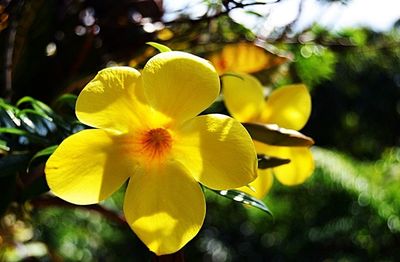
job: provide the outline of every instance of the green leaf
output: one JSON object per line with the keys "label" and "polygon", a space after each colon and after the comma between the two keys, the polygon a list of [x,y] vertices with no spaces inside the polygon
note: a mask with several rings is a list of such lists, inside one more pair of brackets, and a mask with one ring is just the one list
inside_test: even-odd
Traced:
{"label": "green leaf", "polygon": [[31,135],[27,131],[16,128],[12,128],[2,127],[0,129],[0,134],[12,134],[22,136],[27,136]]}
{"label": "green leaf", "polygon": [[0,108],[1,118],[0,120],[6,124],[6,126],[20,126],[21,122],[21,121],[17,116],[16,114],[19,112],[19,109],[10,105],[6,104],[1,104],[0,102]]}
{"label": "green leaf", "polygon": [[31,97],[27,96],[21,98],[16,104],[18,108],[21,104],[26,103],[31,104],[32,108],[38,113],[39,113],[43,116],[44,115],[49,116],[54,115],[54,111],[48,106],[42,102],[35,99]]}
{"label": "green leaf", "polygon": [[16,111],[19,109],[7,103],[4,99],[0,99],[0,108],[1,108],[5,110],[9,110]]}
{"label": "green leaf", "polygon": [[35,98],[34,100],[32,97],[26,96],[24,97],[23,97],[17,101],[16,105],[18,108],[21,104],[26,103],[30,104],[34,103]]}
{"label": "green leaf", "polygon": [[7,142],[4,140],[0,139],[0,152],[1,150],[5,151],[9,151],[11,149],[7,146]]}
{"label": "green leaf", "polygon": [[173,51],[170,48],[164,45],[154,42],[148,42],[145,44],[147,44],[155,48],[160,52],[162,53],[163,52],[168,52]]}
{"label": "green leaf", "polygon": [[213,113],[224,114],[228,114],[228,112],[226,109],[224,102],[221,100],[217,100],[213,102],[207,109],[200,113],[200,115],[215,114]]}
{"label": "green leaf", "polygon": [[286,159],[269,156],[263,154],[259,154],[257,155],[258,161],[258,168],[261,169],[273,168],[274,167],[279,166],[290,163],[290,159]]}
{"label": "green leaf", "polygon": [[68,93],[61,96],[56,99],[55,103],[57,106],[66,105],[70,107],[70,108],[74,108],[76,103],[77,97],[77,96],[73,94],[68,94]]}
{"label": "green leaf", "polygon": [[264,16],[257,12],[250,10],[245,10],[245,13],[252,15],[254,15],[258,17],[263,18]]}
{"label": "green leaf", "polygon": [[0,158],[0,178],[12,175],[15,175],[17,172],[24,171],[29,161],[30,157],[31,156],[27,153],[24,153],[20,154],[12,154],[4,156]]}
{"label": "green leaf", "polygon": [[243,77],[241,75],[230,72],[231,73],[225,73],[220,76],[220,78],[227,76],[235,77],[240,79],[243,80]]}
{"label": "green leaf", "polygon": [[33,107],[36,111],[40,112],[38,111],[45,113],[49,116],[55,115],[54,114],[54,112],[49,106],[42,102],[38,100],[35,100],[34,104],[33,102]]}
{"label": "green leaf", "polygon": [[29,172],[29,170],[32,164],[37,161],[41,159],[43,159],[47,160],[50,155],[55,151],[58,146],[59,145],[52,145],[54,146],[50,146],[39,151],[33,156],[29,162],[27,169],[27,172]]}
{"label": "green leaf", "polygon": [[48,143],[47,139],[37,136],[28,132],[27,131],[16,128],[11,128],[4,127],[0,128],[0,134],[10,134],[20,136],[24,136],[31,140],[32,142],[41,143]]}
{"label": "green leaf", "polygon": [[17,114],[17,118],[18,117],[22,119],[24,117],[28,117],[26,116],[30,114],[33,115],[38,116],[42,118],[44,118],[50,121],[52,121],[52,118],[50,117],[42,111],[37,111],[27,108],[29,109],[24,109],[20,110]]}
{"label": "green leaf", "polygon": [[257,141],[271,145],[280,146],[285,146],[292,147],[301,146],[299,147],[310,146],[314,144],[313,139],[304,135],[297,131],[289,129],[282,128],[274,124],[267,124],[247,123],[243,123],[243,125],[247,130],[252,138]]}
{"label": "green leaf", "polygon": [[221,190],[223,191],[215,190],[210,190],[222,196],[232,200],[239,203],[249,205],[253,207],[255,207],[267,213],[272,216],[273,216],[271,210],[267,207],[265,203],[243,192],[242,192],[235,190]]}
{"label": "green leaf", "polygon": [[22,120],[23,126],[25,129],[32,133],[34,133],[42,137],[46,136],[49,133],[47,132],[52,131],[51,125],[50,127],[49,124],[54,122],[52,117],[50,117],[46,114],[41,111],[37,111],[27,108],[29,109],[24,109],[19,112],[17,116]]}

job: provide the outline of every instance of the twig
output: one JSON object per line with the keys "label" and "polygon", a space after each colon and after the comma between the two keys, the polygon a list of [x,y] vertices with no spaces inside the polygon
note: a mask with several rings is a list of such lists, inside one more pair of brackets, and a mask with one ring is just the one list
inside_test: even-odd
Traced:
{"label": "twig", "polygon": [[[7,44],[5,58],[5,71],[4,69],[5,77],[5,84],[4,97],[7,99],[11,99],[12,93],[12,80],[13,62],[14,50],[16,35],[17,31],[18,21],[16,17],[13,17],[15,18],[11,20],[10,25],[9,34],[7,40]],[[24,3],[24,1],[19,1],[17,6],[16,9],[16,15],[14,16],[17,16],[20,11],[21,10]]]}
{"label": "twig", "polygon": [[54,197],[42,197],[36,198],[29,202],[36,208],[41,208],[56,207],[76,209],[82,209],[96,212],[100,214],[104,217],[122,226],[128,226],[128,225],[125,219],[122,215],[119,215],[112,211],[102,206],[97,204],[89,205],[75,205],[62,200],[62,199]]}
{"label": "twig", "polygon": [[76,71],[77,73],[84,62],[90,51],[92,47],[94,38],[94,34],[92,33],[88,33],[90,34],[87,34],[84,42],[82,46],[80,51],[76,57],[74,64],[71,66],[69,74],[72,75],[76,74]]}
{"label": "twig", "polygon": [[257,2],[245,3],[237,2],[233,0],[228,0],[230,1],[224,1],[223,6],[224,4],[225,10],[221,11],[213,15],[209,16],[205,15],[199,19],[194,20],[190,19],[181,19],[164,22],[165,25],[181,23],[189,23],[194,24],[205,21],[209,21],[224,15],[226,15],[231,11],[235,9],[242,8],[250,6],[261,5],[272,4],[280,2],[280,0],[274,0],[270,2]]}
{"label": "twig", "polygon": [[282,30],[281,36],[277,40],[285,38],[288,34],[288,33],[298,21],[300,17],[302,14],[303,9],[304,5],[304,1],[302,0],[299,3],[297,12],[296,16],[290,23],[285,26],[283,32]]}

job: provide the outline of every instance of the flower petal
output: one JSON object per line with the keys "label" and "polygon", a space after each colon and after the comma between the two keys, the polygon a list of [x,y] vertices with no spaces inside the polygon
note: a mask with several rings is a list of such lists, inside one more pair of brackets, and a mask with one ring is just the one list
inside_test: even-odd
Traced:
{"label": "flower petal", "polygon": [[217,70],[220,75],[228,71],[236,71],[241,72],[252,73],[281,64],[287,60],[287,58],[281,57],[269,52],[262,48],[254,44],[245,42],[235,44],[231,44],[224,46],[221,52],[215,53],[211,55],[209,59],[213,63]]}
{"label": "flower petal", "polygon": [[273,92],[268,98],[261,117],[261,122],[269,124],[276,124],[284,128],[290,129],[299,130],[306,124],[311,112],[311,98],[306,86],[302,84],[298,84],[296,85],[291,85],[280,88]]}
{"label": "flower petal", "polygon": [[173,253],[180,249],[197,234],[203,223],[205,215],[205,202],[203,193],[198,183],[182,169],[179,165],[170,162],[156,168],[144,170],[131,177],[125,196],[124,205],[124,212],[127,220],[130,226],[137,235],[146,245],[149,249],[158,255]]}
{"label": "flower petal", "polygon": [[145,88],[145,93],[151,105],[157,110],[165,114],[178,123],[191,118],[197,115],[204,110],[215,100],[219,93],[220,88],[218,75],[212,65],[206,60],[187,53],[173,51],[158,54],[148,61],[142,72],[143,80]]}
{"label": "flower petal", "polygon": [[146,104],[141,85],[140,73],[135,69],[128,67],[112,67],[101,70],[94,79],[90,81],[82,91],[78,97],[76,105],[76,113],[79,120],[88,125],[94,127],[107,129],[122,132],[127,132],[133,126],[141,122],[142,118],[139,117]]}
{"label": "flower petal", "polygon": [[283,184],[288,185],[297,185],[303,183],[306,179],[312,175],[314,168],[314,161],[311,152],[310,148],[306,147],[290,147],[272,146],[268,145],[255,141],[255,144],[257,152],[272,156],[288,159],[290,159],[290,163],[280,166],[273,168],[273,172],[278,180]]}
{"label": "flower petal", "polygon": [[249,135],[242,125],[235,119],[222,115],[214,114],[216,115],[206,115],[200,116],[186,122],[177,133],[177,138],[172,153],[174,159],[182,164],[195,178],[195,179],[208,187],[221,190],[235,188],[249,184],[256,177],[257,161],[256,153],[251,139]]}
{"label": "flower petal", "polygon": [[251,190],[248,186],[238,188],[238,190],[242,191],[259,199],[262,200],[266,195],[269,191],[272,186],[273,182],[273,180],[272,169],[268,168],[269,169],[258,169],[258,177],[252,182],[248,185],[255,191]]}
{"label": "flower petal", "polygon": [[261,83],[254,77],[250,75],[242,73],[234,73],[225,75],[221,78],[222,80],[223,92],[225,100],[226,105],[228,110],[233,117],[241,122],[248,122],[257,121],[263,109],[265,103],[264,100],[263,89]]}
{"label": "flower petal", "polygon": [[93,204],[105,199],[118,189],[128,177],[134,169],[135,165],[132,161],[126,161],[117,150],[118,149],[113,140],[105,131],[96,129],[90,129],[81,131],[65,139],[47,161],[45,171],[47,182],[52,192],[59,197],[69,202],[77,204]]}

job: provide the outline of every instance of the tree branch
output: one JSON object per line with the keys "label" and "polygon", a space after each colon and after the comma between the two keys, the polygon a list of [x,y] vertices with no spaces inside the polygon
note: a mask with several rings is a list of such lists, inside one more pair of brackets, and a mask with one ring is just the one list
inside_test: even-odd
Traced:
{"label": "tree branch", "polygon": [[206,13],[203,17],[195,20],[189,19],[179,19],[166,22],[163,23],[166,25],[180,23],[190,23],[194,24],[205,21],[209,21],[224,15],[226,15],[231,11],[235,9],[242,8],[250,6],[261,5],[272,4],[280,2],[282,0],[273,0],[269,2],[257,2],[245,3],[239,2],[232,0],[227,0],[229,1],[224,1],[223,5],[226,9],[208,17]]}
{"label": "tree branch", "polygon": [[102,206],[97,204],[89,205],[75,205],[67,202],[59,198],[53,197],[40,197],[30,201],[34,208],[39,208],[58,207],[62,208],[81,209],[87,210],[99,213],[104,217],[111,221],[116,223],[122,226],[128,226],[128,225],[124,217]]}
{"label": "tree branch", "polygon": [[15,13],[12,18],[10,22],[9,31],[7,39],[6,49],[5,56],[4,85],[5,90],[3,95],[7,99],[11,99],[12,94],[12,90],[13,64],[14,52],[16,36],[17,33],[18,19],[17,19],[20,13],[24,3],[22,0],[17,2],[16,7]]}

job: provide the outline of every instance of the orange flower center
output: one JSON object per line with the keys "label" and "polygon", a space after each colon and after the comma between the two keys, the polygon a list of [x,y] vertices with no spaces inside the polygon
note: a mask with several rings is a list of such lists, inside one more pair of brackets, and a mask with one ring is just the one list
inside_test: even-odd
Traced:
{"label": "orange flower center", "polygon": [[164,156],[171,148],[172,144],[172,138],[170,134],[166,129],[162,128],[155,128],[157,129],[152,129],[144,133],[140,140],[140,143],[142,147],[144,153],[150,157],[153,158]]}
{"label": "orange flower center", "polygon": [[223,58],[221,58],[218,62],[218,66],[220,67],[221,71],[226,71],[227,67],[227,61]]}

